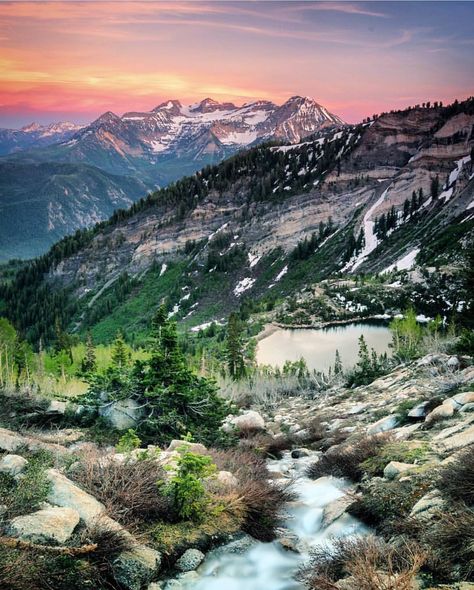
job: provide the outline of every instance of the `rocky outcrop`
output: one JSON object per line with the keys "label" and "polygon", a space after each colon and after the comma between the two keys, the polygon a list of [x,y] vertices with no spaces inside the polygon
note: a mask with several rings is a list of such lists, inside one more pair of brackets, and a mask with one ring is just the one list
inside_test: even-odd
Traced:
{"label": "rocky outcrop", "polygon": [[47,476],[51,486],[48,496],[48,501],[52,504],[62,507],[71,508],[77,511],[81,519],[87,523],[91,523],[104,514],[105,509],[102,503],[76,485],[64,475],[55,469],[48,469]]}

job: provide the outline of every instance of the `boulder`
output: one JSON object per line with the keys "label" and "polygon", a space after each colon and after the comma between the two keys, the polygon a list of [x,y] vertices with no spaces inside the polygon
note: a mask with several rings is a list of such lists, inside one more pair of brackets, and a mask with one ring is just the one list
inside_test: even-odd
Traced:
{"label": "boulder", "polygon": [[425,418],[428,413],[427,406],[428,408],[428,401],[426,401],[419,404],[410,410],[407,414],[409,418]]}
{"label": "boulder", "polygon": [[99,414],[107,420],[112,427],[118,430],[126,430],[135,427],[137,423],[143,415],[143,410],[135,400],[131,399],[125,399],[107,404],[99,409]]}
{"label": "boulder", "polygon": [[72,536],[74,530],[80,521],[80,517],[78,512],[72,508],[58,507],[50,507],[27,515],[16,517],[10,522],[9,531],[11,535],[26,540],[42,544],[46,543],[63,544]]}
{"label": "boulder", "polygon": [[172,440],[167,449],[165,450],[168,452],[179,450],[182,448],[186,448],[187,451],[198,454],[205,454],[207,451],[206,447],[200,443],[194,443],[186,441],[180,440]]}
{"label": "boulder", "polygon": [[46,413],[49,414],[57,414],[64,415],[66,412],[67,407],[67,403],[62,401],[56,400],[52,400],[46,409]]}
{"label": "boulder", "polygon": [[158,572],[161,562],[161,555],[155,550],[149,547],[142,545],[138,545],[130,550],[122,553],[114,561],[112,567],[114,576],[117,582],[128,590],[141,590],[143,586],[150,583],[152,579]]}
{"label": "boulder", "polygon": [[24,444],[24,440],[22,436],[18,435],[13,432],[9,430],[4,428],[0,428],[0,449],[11,452],[15,451]]}
{"label": "boulder", "polygon": [[455,369],[459,368],[460,364],[460,363],[459,359],[455,356],[452,356],[447,360],[446,365],[449,367],[453,369]]}
{"label": "boulder", "polygon": [[80,488],[65,476],[55,469],[48,469],[47,476],[51,484],[51,488],[47,500],[52,504],[63,507],[72,508],[78,512],[81,519],[88,523],[100,516],[105,512],[104,506],[95,498]]}
{"label": "boulder", "polygon": [[397,415],[389,415],[379,420],[368,427],[367,432],[368,435],[372,435],[388,431],[394,429],[397,425],[399,420]]}
{"label": "boulder", "polygon": [[196,570],[199,565],[201,564],[205,557],[204,553],[197,549],[193,548],[186,550],[184,554],[180,557],[176,563],[177,569],[183,572],[186,572]]}
{"label": "boulder", "polygon": [[222,428],[226,433],[230,433],[236,430],[265,430],[265,422],[261,414],[253,410],[248,410],[237,416],[229,415],[224,421]]}
{"label": "boulder", "polygon": [[474,403],[474,391],[471,391],[467,392],[463,392],[456,395],[451,399],[455,400],[460,406],[466,405],[464,404]]}
{"label": "boulder", "polygon": [[227,471],[220,471],[217,473],[216,480],[217,482],[224,487],[232,488],[237,486],[239,482],[235,476],[231,472]]}
{"label": "boulder", "polygon": [[417,466],[412,464],[405,463],[394,461],[390,461],[386,466],[383,473],[385,478],[392,480],[398,478],[400,475],[417,468]]}
{"label": "boulder", "polygon": [[0,460],[0,473],[5,473],[10,475],[15,476],[21,473],[29,462],[21,456],[12,454],[8,454]]}
{"label": "boulder", "polygon": [[433,513],[439,510],[443,510],[445,503],[439,491],[435,489],[424,495],[413,507],[410,514],[411,517],[426,519],[430,519],[433,515]]}
{"label": "boulder", "polygon": [[331,502],[324,507],[321,528],[325,529],[327,527],[345,513],[348,508],[356,502],[356,498],[346,494],[342,496]]}
{"label": "boulder", "polygon": [[447,400],[437,407],[428,414],[425,419],[425,423],[430,424],[439,420],[445,419],[454,416],[454,410],[453,404],[449,403],[449,400]]}
{"label": "boulder", "polygon": [[304,448],[296,448],[298,449],[293,449],[291,452],[291,457],[294,459],[298,459],[304,457],[306,457],[310,455],[310,451],[308,449]]}

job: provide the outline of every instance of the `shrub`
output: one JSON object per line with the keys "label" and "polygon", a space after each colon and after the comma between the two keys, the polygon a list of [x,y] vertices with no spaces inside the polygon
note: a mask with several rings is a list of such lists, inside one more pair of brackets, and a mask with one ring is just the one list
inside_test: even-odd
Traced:
{"label": "shrub", "polygon": [[336,477],[346,477],[354,481],[360,481],[365,472],[361,464],[368,459],[377,455],[383,447],[391,438],[390,434],[382,434],[369,437],[365,437],[351,444],[345,444],[331,450],[320,457],[317,462],[309,466],[307,473],[308,477],[315,479],[324,476],[330,475]]}
{"label": "shrub", "polygon": [[462,500],[468,505],[474,505],[474,449],[469,447],[456,457],[456,459],[447,465],[440,471],[438,487],[447,498],[457,501]]}
{"label": "shrub", "polygon": [[165,489],[165,494],[172,498],[176,512],[181,519],[201,522],[205,517],[206,513],[206,509],[209,505],[209,498],[204,485],[203,480],[215,473],[217,467],[213,463],[211,457],[190,452],[191,451],[183,451],[178,461],[178,471],[172,478]]}
{"label": "shrub", "polygon": [[138,461],[129,460],[122,462],[102,458],[96,454],[92,453],[84,456],[70,476],[87,491],[103,503],[109,516],[115,519],[124,525],[134,525],[141,521],[174,518],[171,503],[160,491],[157,482],[164,478],[164,472],[157,462],[151,459],[145,459]]}
{"label": "shrub", "polygon": [[278,459],[282,457],[282,453],[292,447],[293,443],[292,437],[288,435],[283,435],[278,437],[274,437],[269,434],[258,434],[248,437],[242,437],[239,443],[239,447],[245,450],[256,452],[270,458]]}
{"label": "shrub", "polygon": [[288,487],[282,487],[264,480],[260,479],[258,480],[249,480],[242,482],[239,486],[238,491],[243,503],[244,522],[242,526],[242,530],[260,541],[267,542],[271,541],[275,539],[275,531],[281,519],[281,512],[282,508],[286,503],[295,499],[295,496]]}
{"label": "shrub", "polygon": [[128,429],[128,431],[120,437],[119,441],[116,446],[117,452],[122,453],[130,452],[137,448],[139,448],[141,444],[141,440],[137,435],[135,429]]}
{"label": "shrub", "polygon": [[342,578],[347,578],[347,584],[343,587],[352,590],[413,590],[416,576],[426,557],[425,553],[415,543],[405,543],[400,546],[396,546],[374,537],[347,537],[333,540],[330,545],[322,545],[312,552],[309,565],[301,571],[299,576],[310,590],[337,590],[336,582]]}
{"label": "shrub", "polygon": [[[448,578],[456,574],[463,580],[471,580],[474,573],[474,510],[458,503],[447,512],[440,513],[438,521],[425,533],[425,543],[432,547],[437,563],[442,565],[442,573]],[[450,564],[450,571],[445,571]]]}
{"label": "shrub", "polygon": [[281,510],[286,503],[296,498],[289,487],[279,487],[269,481],[270,474],[263,456],[253,452],[236,449],[224,451],[212,451],[212,456],[219,469],[233,472],[239,483],[235,490],[242,503],[243,522],[242,529],[249,534],[262,541],[272,541],[275,537],[275,530],[281,518]]}

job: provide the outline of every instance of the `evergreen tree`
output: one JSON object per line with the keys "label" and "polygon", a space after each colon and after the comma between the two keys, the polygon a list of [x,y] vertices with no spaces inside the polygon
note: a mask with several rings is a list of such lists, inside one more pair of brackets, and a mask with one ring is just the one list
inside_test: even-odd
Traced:
{"label": "evergreen tree", "polygon": [[430,194],[433,200],[437,199],[439,195],[439,176],[437,175],[431,179],[430,190]]}
{"label": "evergreen tree", "polygon": [[85,374],[94,372],[96,368],[96,355],[91,332],[88,330],[86,338],[86,348],[85,355],[82,361],[81,366],[81,373]]}
{"label": "evergreen tree", "polygon": [[228,320],[226,348],[227,364],[229,373],[233,379],[241,379],[245,374],[245,367],[244,350],[242,337],[243,329],[240,319],[236,313],[231,313]]}
{"label": "evergreen tree", "polygon": [[115,339],[113,344],[112,355],[112,362],[113,366],[117,369],[122,369],[126,367],[127,363],[127,351],[125,341],[122,332],[118,331]]}
{"label": "evergreen tree", "polygon": [[335,355],[334,374],[338,375],[342,374],[343,370],[340,354],[338,350],[337,349]]}

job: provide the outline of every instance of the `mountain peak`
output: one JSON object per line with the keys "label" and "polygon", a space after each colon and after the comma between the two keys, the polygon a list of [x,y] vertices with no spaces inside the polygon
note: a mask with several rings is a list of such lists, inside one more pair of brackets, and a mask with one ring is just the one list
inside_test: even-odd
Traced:
{"label": "mountain peak", "polygon": [[190,110],[193,112],[207,113],[212,112],[219,110],[228,110],[237,109],[236,105],[230,102],[220,103],[213,99],[208,97],[199,102],[195,104],[190,106]]}
{"label": "mountain peak", "polygon": [[36,122],[33,122],[21,128],[21,131],[28,133],[37,131],[43,127],[38,123]]}
{"label": "mountain peak", "polygon": [[171,114],[175,115],[180,113],[182,108],[182,104],[178,99],[173,99],[161,103],[151,111],[154,112],[158,112],[167,111]]}
{"label": "mountain peak", "polygon": [[102,124],[107,123],[120,121],[120,117],[119,117],[111,111],[108,111],[104,113],[94,121],[90,124],[95,127]]}

